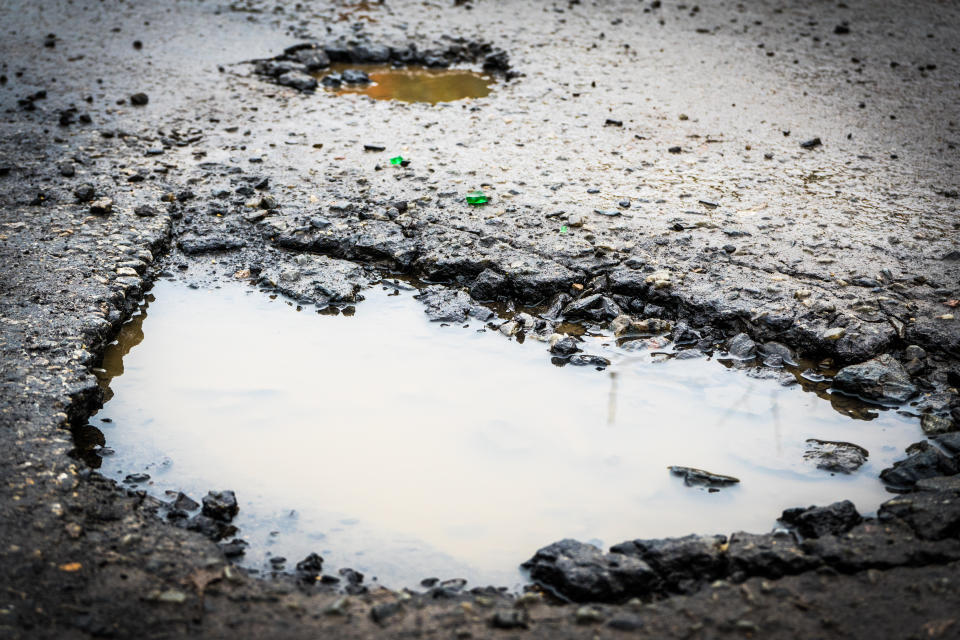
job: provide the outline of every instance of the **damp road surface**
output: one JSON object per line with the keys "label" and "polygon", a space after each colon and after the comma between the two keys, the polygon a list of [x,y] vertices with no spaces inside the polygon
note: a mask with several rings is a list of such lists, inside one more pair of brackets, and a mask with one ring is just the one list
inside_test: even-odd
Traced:
{"label": "damp road surface", "polygon": [[[568,536],[604,546],[639,537],[770,530],[782,508],[850,499],[867,514],[890,497],[876,476],[921,435],[917,420],[890,410],[851,410],[850,400],[836,403],[783,381],[797,380],[793,372],[669,358],[673,349],[662,339],[637,340],[619,347],[612,338],[586,333],[584,351],[611,359],[608,369],[553,365],[545,343],[528,338],[522,345],[477,321],[455,326],[429,322],[413,291],[380,285],[363,292],[366,300],[334,316],[237,283],[201,290],[173,281],[161,281],[106,355],[103,376],[112,397],[90,425],[103,432],[102,472],[119,480],[145,472],[151,479],[137,485],[168,501],[167,491],[183,491],[198,500],[210,489],[234,489],[240,500],[239,536],[250,543],[243,563],[256,569],[288,568],[313,551],[324,556],[328,572],[350,566],[392,588],[417,587],[424,577],[465,578],[475,585],[519,586],[525,581],[517,566],[545,543]],[[851,476],[832,475],[803,460],[808,438],[853,442],[869,450],[867,463]],[[668,471],[668,465],[692,466],[739,478],[741,483],[715,492],[687,485]]]}

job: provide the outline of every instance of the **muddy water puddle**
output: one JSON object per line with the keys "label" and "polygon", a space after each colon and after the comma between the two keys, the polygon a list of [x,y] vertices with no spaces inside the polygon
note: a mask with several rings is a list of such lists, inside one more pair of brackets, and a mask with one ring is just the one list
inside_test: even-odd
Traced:
{"label": "muddy water puddle", "polygon": [[[378,100],[395,100],[405,102],[421,102],[434,104],[472,98],[484,97],[490,94],[494,79],[489,75],[466,69],[427,68],[418,66],[400,67],[378,64],[335,63],[328,69],[318,73],[317,77],[329,91],[339,95],[354,94],[365,95]],[[369,82],[349,82],[350,72],[361,71],[369,78]]]}
{"label": "muddy water puddle", "polygon": [[[167,501],[169,491],[182,491],[198,500],[210,489],[233,489],[238,496],[240,537],[250,543],[242,563],[262,571],[292,566],[313,551],[324,557],[326,574],[349,566],[391,587],[417,587],[423,577],[465,578],[472,584],[517,587],[525,581],[517,566],[543,545],[568,536],[606,546],[631,538],[770,530],[782,508],[851,499],[865,513],[889,497],[876,476],[922,434],[916,420],[892,411],[878,411],[872,421],[850,419],[819,396],[710,361],[667,359],[650,349],[626,351],[607,338],[586,336],[585,350],[611,359],[608,369],[551,365],[545,343],[529,339],[520,344],[474,320],[466,327],[430,323],[412,292],[372,287],[350,315],[319,314],[239,283],[207,290],[161,280],[104,360],[111,398],[85,431],[102,473],[119,481],[138,472],[151,476],[136,485]],[[867,463],[851,476],[831,475],[803,461],[807,438],[854,442],[870,451]],[[739,478],[741,483],[715,492],[689,486],[666,470],[669,465],[697,467]]]}

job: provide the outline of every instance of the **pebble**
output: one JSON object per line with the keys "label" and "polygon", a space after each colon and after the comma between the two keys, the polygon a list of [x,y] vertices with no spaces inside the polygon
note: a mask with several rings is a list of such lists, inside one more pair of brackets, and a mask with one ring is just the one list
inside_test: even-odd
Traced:
{"label": "pebble", "polygon": [[100,198],[90,203],[90,213],[97,215],[107,215],[111,213],[113,208],[113,201],[109,198]]}
{"label": "pebble", "polygon": [[149,98],[147,94],[142,92],[134,94],[130,96],[130,101],[132,105],[137,106],[143,106],[149,103]]}

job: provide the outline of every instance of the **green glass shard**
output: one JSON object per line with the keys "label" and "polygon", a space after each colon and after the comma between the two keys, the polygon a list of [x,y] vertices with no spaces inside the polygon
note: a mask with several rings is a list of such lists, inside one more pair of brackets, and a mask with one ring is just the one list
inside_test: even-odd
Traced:
{"label": "green glass shard", "polygon": [[402,156],[397,156],[390,159],[390,163],[393,165],[400,165],[403,161],[403,160]]}
{"label": "green glass shard", "polygon": [[470,192],[466,195],[466,203],[473,205],[482,205],[488,203],[488,198],[483,192],[479,190],[474,191]]}
{"label": "green glass shard", "polygon": [[563,225],[562,227],[561,225],[560,232],[561,234],[565,234],[567,233],[569,229],[567,225]]}

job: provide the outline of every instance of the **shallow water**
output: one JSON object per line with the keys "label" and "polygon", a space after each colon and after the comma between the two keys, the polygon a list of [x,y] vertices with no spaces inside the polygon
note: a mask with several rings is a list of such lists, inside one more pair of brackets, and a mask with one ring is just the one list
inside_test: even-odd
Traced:
{"label": "shallow water", "polygon": [[494,79],[489,75],[465,69],[438,69],[415,66],[396,68],[390,65],[375,64],[335,63],[328,69],[316,75],[319,79],[333,72],[341,72],[348,69],[358,69],[367,73],[372,82],[365,84],[345,84],[329,91],[338,95],[359,94],[380,100],[395,100],[405,102],[423,102],[432,104],[461,100],[467,98],[480,98],[490,94]]}
{"label": "shallow water", "polygon": [[[112,398],[89,423],[102,431],[113,454],[103,458],[101,472],[118,479],[142,471],[153,476],[144,487],[161,498],[165,490],[182,490],[197,500],[210,489],[235,489],[240,503],[239,534],[251,543],[243,563],[267,570],[269,556],[286,556],[288,569],[313,550],[324,556],[326,574],[350,566],[392,587],[415,586],[427,576],[467,578],[471,583],[517,587],[524,579],[517,566],[541,546],[567,536],[606,545],[639,537],[769,530],[783,508],[848,498],[867,513],[888,497],[876,475],[922,434],[915,419],[884,410],[870,421],[850,419],[815,394],[706,360],[665,360],[647,350],[625,351],[603,337],[587,338],[586,352],[603,354],[614,362],[607,370],[551,365],[545,344],[528,338],[522,345],[473,321],[467,328],[429,323],[412,292],[373,287],[351,316],[318,314],[239,283],[202,291],[160,280],[152,292],[148,309],[128,324],[104,361]],[[832,476],[802,461],[807,437],[854,442],[870,450],[869,461],[853,476]],[[741,478],[741,484],[712,493],[687,486],[667,471],[667,465],[693,466]]]}

